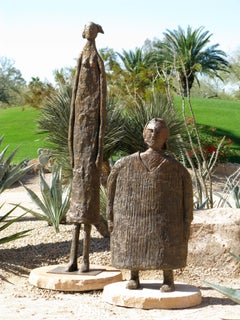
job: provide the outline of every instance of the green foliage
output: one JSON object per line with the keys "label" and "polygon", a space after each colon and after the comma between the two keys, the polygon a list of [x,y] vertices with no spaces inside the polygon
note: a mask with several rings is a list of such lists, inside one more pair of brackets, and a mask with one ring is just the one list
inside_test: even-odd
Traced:
{"label": "green foliage", "polygon": [[72,91],[70,85],[63,85],[46,100],[44,105],[40,116],[37,121],[39,133],[46,135],[46,140],[52,150],[53,155],[57,163],[61,166],[63,171],[67,176],[71,176],[71,169],[69,157],[68,142],[68,136],[69,120],[71,99],[71,95]]}
{"label": "green foliage", "polygon": [[[12,163],[13,159],[18,149],[14,150],[7,158],[6,154],[8,147],[5,147],[1,153],[0,154],[0,193],[11,186],[13,184],[21,179],[31,168],[31,166],[26,166],[25,161],[23,161],[14,166]],[[5,137],[1,137],[0,140],[0,147],[4,138]]]}
{"label": "green foliage", "polygon": [[[15,205],[11,210],[4,215],[2,216],[0,216],[0,232],[7,228],[17,221],[19,221],[27,212],[15,218],[13,218],[9,220],[7,220],[12,212],[18,207],[19,207],[19,205]],[[28,234],[32,229],[27,229],[29,230],[25,230],[2,238],[0,238],[0,244],[4,244],[4,243],[16,240],[23,237],[27,236]],[[2,209],[3,205],[1,205],[0,207],[0,211]]]}
{"label": "green foliage", "polygon": [[183,124],[178,118],[170,103],[168,102],[166,97],[160,93],[153,93],[147,97],[146,100],[135,100],[136,105],[127,105],[124,111],[124,135],[120,146],[120,150],[127,154],[133,153],[137,151],[146,151],[146,146],[143,137],[143,129],[147,122],[153,118],[161,118],[165,119],[170,131],[169,150],[173,153],[179,153],[179,142],[177,142],[178,138],[177,136],[181,131]]}
{"label": "green foliage", "polygon": [[52,173],[50,185],[48,183],[43,172],[40,173],[40,184],[42,199],[40,199],[36,193],[27,187],[23,185],[26,190],[30,196],[32,200],[40,209],[43,213],[39,213],[32,210],[29,210],[21,206],[20,207],[24,209],[29,211],[32,215],[39,219],[47,221],[48,225],[53,225],[56,232],[59,233],[59,225],[65,221],[66,214],[69,208],[70,200],[71,184],[69,184],[63,189],[62,182],[62,170],[56,166],[52,168]]}
{"label": "green foliage", "polygon": [[22,103],[22,92],[25,88],[26,84],[24,79],[23,79],[20,71],[14,67],[14,61],[5,57],[0,57],[0,106],[7,106],[15,104],[19,104]]}
{"label": "green foliage", "polygon": [[[210,128],[204,125],[199,125],[198,130],[199,136],[202,143],[202,148],[205,159],[209,162],[214,155],[214,154],[218,153],[217,158],[217,163],[221,163],[228,162],[231,157],[236,156],[232,144],[234,143],[231,139],[221,136],[217,136],[213,133],[216,131],[216,128]],[[193,142],[195,151],[199,154],[200,152],[196,136],[192,127],[192,118],[187,118],[187,124],[192,137]],[[190,149],[189,156],[196,165],[196,161],[194,151]],[[221,143],[221,147],[218,152],[218,148]]]}
{"label": "green foliage", "polygon": [[29,81],[27,93],[25,95],[25,102],[34,108],[41,108],[44,102],[50,95],[54,90],[54,88],[48,81],[42,82],[38,77],[34,78],[34,76],[30,82]]}
{"label": "green foliage", "polygon": [[68,86],[72,84],[74,77],[75,71],[76,73],[76,68],[72,68],[64,67],[66,68],[61,68],[59,71],[58,69],[54,70],[54,79],[56,83],[59,88],[62,86]]}
{"label": "green foliage", "polygon": [[171,30],[167,29],[164,33],[164,39],[162,42],[158,41],[155,43],[155,47],[158,52],[158,59],[164,63],[164,65],[168,72],[172,72],[176,71],[178,72],[183,92],[185,97],[187,96],[187,91],[191,89],[195,78],[198,82],[197,74],[206,74],[211,77],[216,77],[221,78],[219,71],[226,71],[229,64],[226,59],[226,55],[223,51],[218,49],[218,44],[207,47],[210,41],[211,35],[208,31],[204,31],[203,26],[194,30],[189,26],[185,32],[180,26],[177,30]]}
{"label": "green foliage", "polygon": [[118,100],[117,100],[112,97],[108,97],[106,109],[107,109],[106,120],[106,126],[104,139],[103,152],[103,160],[107,162],[108,160],[120,150],[121,150],[122,141],[124,138],[124,120],[123,113],[121,108],[118,104]]}
{"label": "green foliage", "polygon": [[[31,167],[30,166],[26,167],[24,161],[23,161],[17,165],[12,165],[12,161],[17,151],[17,149],[12,152],[9,157],[6,158],[6,154],[8,147],[5,147],[0,153],[0,194],[6,189],[12,186],[13,184],[21,179]],[[25,215],[25,213],[20,216],[11,219],[7,221],[10,215],[19,205],[15,205],[14,208],[1,217],[0,215],[0,232],[5,229]],[[0,238],[0,244],[1,244],[18,239],[22,237],[25,237],[30,230],[24,230],[26,231],[19,232],[6,237]],[[0,147],[4,138],[5,137],[0,137]],[[1,205],[0,210],[2,209],[3,205]]]}

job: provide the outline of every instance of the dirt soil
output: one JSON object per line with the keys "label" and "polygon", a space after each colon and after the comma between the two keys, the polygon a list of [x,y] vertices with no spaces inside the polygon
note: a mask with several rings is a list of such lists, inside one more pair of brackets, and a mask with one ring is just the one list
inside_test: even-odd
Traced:
{"label": "dirt soil", "polygon": [[[56,234],[53,227],[48,226],[45,222],[37,220],[29,214],[1,233],[1,237],[21,230],[32,229],[28,236],[19,240],[0,245],[0,319],[15,320],[21,319],[58,320],[78,319],[91,320],[109,319],[113,320],[128,319],[149,320],[153,319],[170,320],[192,319],[197,320],[209,319],[213,320],[228,319],[240,319],[240,306],[221,294],[205,285],[203,280],[240,289],[239,273],[234,266],[231,273],[228,268],[223,268],[220,264],[214,267],[210,263],[203,266],[190,257],[187,268],[175,271],[175,281],[185,283],[199,287],[202,294],[202,303],[198,306],[186,309],[177,310],[146,310],[120,307],[106,303],[102,299],[102,291],[96,291],[80,293],[67,293],[42,289],[32,286],[28,280],[29,274],[32,269],[45,265],[56,264],[64,264],[68,262],[70,249],[72,225],[61,225],[60,233]],[[90,260],[92,264],[110,265],[109,239],[104,238],[93,228],[92,235]],[[16,185],[10,189],[5,191],[1,195],[0,203],[5,203],[1,211],[7,212],[12,206],[8,203],[20,203],[29,208],[36,209],[22,186]],[[30,176],[24,182],[28,187],[40,194],[38,176]],[[141,279],[162,279],[162,271],[147,271],[141,273]],[[224,180],[222,176],[216,179],[216,188],[221,190]],[[123,272],[124,279],[128,278],[128,272]],[[17,215],[21,213],[20,209],[12,214]],[[82,242],[80,240],[80,251]]]}

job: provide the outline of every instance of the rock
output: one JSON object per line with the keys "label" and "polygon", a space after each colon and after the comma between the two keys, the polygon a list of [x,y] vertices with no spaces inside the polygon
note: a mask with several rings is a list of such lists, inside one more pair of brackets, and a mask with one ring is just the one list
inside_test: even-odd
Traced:
{"label": "rock", "polygon": [[194,219],[191,228],[191,234],[189,242],[188,257],[188,263],[194,264],[197,267],[204,267],[213,270],[223,270],[229,272],[229,275],[239,273],[239,261],[230,255],[231,252],[239,256],[240,252],[240,209],[224,208],[216,208],[212,209],[200,210],[194,212]]}

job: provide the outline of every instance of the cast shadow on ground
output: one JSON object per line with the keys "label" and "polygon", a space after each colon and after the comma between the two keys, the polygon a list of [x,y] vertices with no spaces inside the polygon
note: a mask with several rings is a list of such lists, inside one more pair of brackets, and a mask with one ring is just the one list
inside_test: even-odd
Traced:
{"label": "cast shadow on ground", "polygon": [[[0,254],[1,268],[6,271],[16,274],[29,274],[29,269],[33,269],[44,265],[48,265],[64,263],[68,261],[70,253],[71,241],[61,241],[63,242],[46,243],[34,245],[29,245],[18,248],[2,249],[0,250]],[[91,238],[90,254],[102,252],[109,251],[109,238]],[[79,258],[81,258],[82,246],[82,239],[79,242]]]}

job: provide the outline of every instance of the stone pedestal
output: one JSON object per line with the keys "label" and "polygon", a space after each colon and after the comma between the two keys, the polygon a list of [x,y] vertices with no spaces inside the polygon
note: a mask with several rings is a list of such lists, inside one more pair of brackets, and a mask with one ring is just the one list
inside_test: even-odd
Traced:
{"label": "stone pedestal", "polygon": [[73,291],[77,292],[82,291],[87,291],[103,289],[107,285],[112,283],[117,282],[122,280],[122,275],[120,271],[109,267],[93,265],[90,266],[90,272],[85,273],[75,272],[64,272],[65,265],[51,265],[34,269],[30,272],[29,281],[31,284],[40,288],[63,291]]}
{"label": "stone pedestal", "polygon": [[175,283],[176,291],[169,293],[164,293],[160,292],[160,287],[162,282],[154,280],[141,280],[141,288],[136,290],[132,290],[126,289],[126,281],[119,282],[108,285],[104,287],[103,296],[104,301],[118,306],[127,307],[146,309],[173,309],[177,308],[181,309],[190,307],[195,306],[201,303],[201,293],[199,289],[193,286],[183,284]]}

